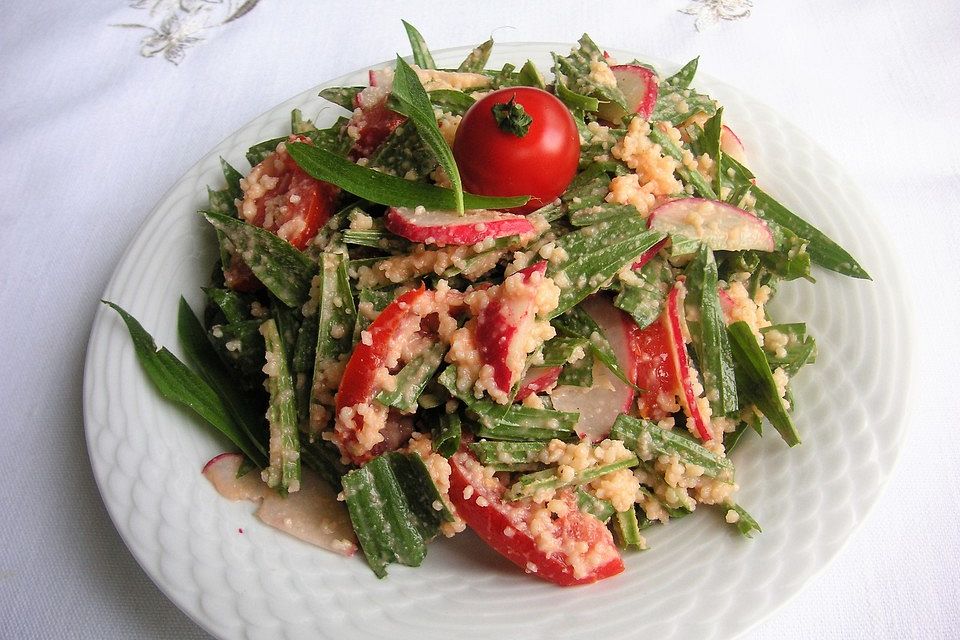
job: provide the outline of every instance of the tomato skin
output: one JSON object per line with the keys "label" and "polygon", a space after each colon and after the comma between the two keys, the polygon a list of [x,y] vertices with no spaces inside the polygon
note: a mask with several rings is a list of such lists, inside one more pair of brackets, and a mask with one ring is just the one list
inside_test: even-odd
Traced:
{"label": "tomato skin", "polygon": [[638,396],[638,406],[641,417],[653,420],[659,420],[667,417],[671,414],[664,410],[658,402],[658,396],[664,394],[674,399],[680,392],[680,385],[672,365],[668,343],[669,337],[664,323],[658,320],[644,329],[632,332],[631,347],[636,357],[637,369],[635,384],[643,390]]}
{"label": "tomato skin", "polygon": [[346,366],[335,398],[336,422],[334,441],[343,454],[356,464],[361,464],[374,457],[374,451],[363,451],[357,440],[357,433],[363,426],[363,417],[355,414],[347,421],[341,421],[339,417],[343,408],[370,404],[377,392],[376,374],[385,361],[393,339],[404,320],[411,312],[408,308],[421,297],[430,294],[422,285],[419,289],[406,292],[383,309],[366,331],[370,335],[369,344],[363,341],[357,344]]}
{"label": "tomato skin", "polygon": [[[340,191],[336,186],[313,178],[303,171],[282,146],[254,167],[241,185],[245,196],[238,202],[238,217],[283,238],[298,250],[304,250],[334,212]],[[235,291],[250,292],[263,286],[239,255],[233,254],[229,265],[223,266],[226,285]],[[305,136],[291,135],[288,141],[310,143],[310,139]]]}
{"label": "tomato skin", "polygon": [[573,567],[560,550],[547,554],[539,548],[527,525],[533,513],[534,505],[530,499],[508,502],[502,498],[507,488],[494,478],[484,479],[481,464],[470,454],[462,450],[449,459],[451,466],[449,497],[459,515],[488,545],[522,569],[537,577],[562,586],[588,584],[623,572],[624,566],[608,529],[597,518],[576,509],[576,500],[572,493],[559,493],[557,498],[566,502],[570,509],[567,514],[554,520],[555,532],[562,542],[575,541],[587,543],[591,553],[597,553],[602,562],[584,575],[577,576]]}
{"label": "tomato skin", "polygon": [[[571,113],[561,101],[548,92],[530,87],[512,87],[495,91],[475,103],[465,114],[458,128],[453,147],[454,154],[465,190],[471,193],[493,196],[532,196],[527,205],[511,210],[520,213],[528,213],[548,204],[564,192],[576,174],[580,152],[579,134]],[[526,134],[521,137],[501,129],[491,111],[495,105],[507,103],[513,98],[533,120]]]}

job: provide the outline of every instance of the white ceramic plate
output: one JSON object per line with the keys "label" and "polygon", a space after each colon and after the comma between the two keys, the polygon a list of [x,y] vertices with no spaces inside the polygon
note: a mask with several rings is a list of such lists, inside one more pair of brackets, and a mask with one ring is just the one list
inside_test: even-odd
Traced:
{"label": "white ceramic plate", "polygon": [[[489,638],[675,637],[726,638],[742,632],[791,597],[836,554],[875,501],[895,459],[904,430],[905,397],[911,370],[908,318],[901,308],[902,282],[889,258],[895,254],[872,222],[870,209],[840,168],[807,137],[768,108],[725,84],[700,77],[695,84],[725,104],[725,118],[744,141],[761,185],[849,249],[875,278],[873,282],[851,280],[818,269],[816,286],[803,282],[785,284],[771,311],[782,321],[805,321],[821,347],[817,364],[803,370],[794,384],[803,445],[789,450],[773,432],[762,440],[751,436],[733,455],[742,489],[738,499],[763,525],[763,533],[749,541],[741,539],[714,509],[648,532],[649,552],[627,554],[624,574],[589,587],[561,589],[524,576],[469,533],[433,544],[421,569],[391,566],[388,579],[377,580],[359,556],[347,560],[283,535],[254,520],[251,504],[223,501],[199,474],[204,462],[225,447],[186,412],[162,400],[139,369],[129,337],[118,317],[104,306],[97,315],[88,348],[84,390],[86,433],[92,466],[106,506],[123,539],[146,572],[177,605],[210,633],[223,638]],[[291,108],[332,121],[339,113],[310,90],[280,105],[237,131],[185,174],[149,216],[119,264],[103,296],[130,310],[161,343],[176,349],[175,326],[177,299],[182,293],[197,309],[215,257],[212,231],[194,212],[206,203],[206,186],[221,183],[217,156],[245,168],[244,152],[250,144],[286,133]],[[498,44],[490,64],[521,63],[530,58],[548,70],[550,51],[566,51],[568,44]],[[336,79],[323,86],[366,84],[366,70]],[[457,65],[468,49],[439,52],[439,65]],[[635,55],[614,52],[623,61]]]}

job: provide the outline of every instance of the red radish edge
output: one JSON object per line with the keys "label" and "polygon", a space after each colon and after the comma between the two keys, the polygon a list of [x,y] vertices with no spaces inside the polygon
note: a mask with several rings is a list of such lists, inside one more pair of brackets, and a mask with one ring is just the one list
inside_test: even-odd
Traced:
{"label": "red radish edge", "polygon": [[[559,387],[551,394],[555,407],[561,410],[580,411],[582,417],[577,426],[577,435],[595,442],[602,440],[607,434],[615,418],[608,415],[611,410],[617,414],[630,411],[635,397],[635,390],[603,367],[602,372],[613,387],[596,392],[594,387],[587,389],[576,387]],[[639,360],[632,347],[638,327],[631,317],[613,306],[609,300],[601,296],[593,296],[583,303],[584,309],[597,323],[608,339],[620,365],[628,379],[633,380],[638,376]]]}
{"label": "red radish edge", "polygon": [[652,259],[667,243],[667,238],[664,238],[642,254],[633,264],[631,268],[634,270],[640,269]]}
{"label": "red radish edge", "polygon": [[680,315],[683,311],[683,296],[685,296],[685,289],[682,282],[678,282],[670,292],[667,299],[664,317],[667,328],[669,349],[672,363],[674,367],[682,390],[681,403],[689,416],[693,421],[697,431],[703,441],[710,441],[712,437],[709,427],[700,409],[690,381],[691,377],[697,375],[696,371],[688,360],[685,343],[683,337]]}
{"label": "red radish edge", "polygon": [[562,371],[562,367],[556,366],[554,367],[541,367],[531,368],[527,375],[521,383],[519,390],[516,396],[516,402],[521,402],[530,395],[541,392],[549,388],[556,383]]}
{"label": "red radish edge", "polygon": [[613,102],[601,103],[599,113],[600,117],[611,122],[620,122],[626,115],[635,114],[648,121],[653,112],[659,92],[657,76],[650,70],[640,65],[624,64],[609,67],[617,81],[617,86],[623,94],[626,100],[626,110]]}
{"label": "red radish edge", "polygon": [[[647,220],[648,228],[655,229],[668,233],[680,233],[688,237],[698,239],[714,250],[757,250],[771,252],[776,248],[773,235],[765,221],[753,214],[727,203],[699,198],[685,198],[666,202],[653,210]],[[689,220],[694,213],[700,220]],[[716,231],[716,235],[707,235],[712,231]]]}
{"label": "red radish edge", "polygon": [[519,215],[495,211],[476,210],[467,212],[462,216],[454,212],[440,211],[429,211],[404,207],[391,207],[386,214],[386,227],[393,233],[413,242],[450,245],[472,245],[487,239],[526,234],[534,232],[534,228],[528,219]]}

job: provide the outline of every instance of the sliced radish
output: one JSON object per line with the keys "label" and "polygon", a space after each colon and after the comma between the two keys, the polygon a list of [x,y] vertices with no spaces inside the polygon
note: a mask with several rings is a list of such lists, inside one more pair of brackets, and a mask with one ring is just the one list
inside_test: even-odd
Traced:
{"label": "sliced radish", "polygon": [[683,316],[686,291],[682,282],[678,281],[668,295],[662,321],[665,325],[670,359],[676,377],[680,382],[680,402],[689,419],[693,421],[696,433],[706,442],[712,438],[709,426],[709,416],[705,414],[703,405],[699,402],[700,398],[694,391],[693,385],[698,379],[698,373],[688,358],[684,333],[685,322]]}
{"label": "sliced radish", "polygon": [[[634,389],[614,375],[607,367],[598,362],[593,371],[593,385],[589,388],[564,385],[555,388],[550,394],[554,407],[559,410],[580,412],[580,417],[576,429],[580,437],[596,443],[606,437],[618,415],[630,411],[634,397]],[[632,345],[638,326],[627,314],[615,307],[606,297],[595,295],[582,303],[582,307],[598,325],[609,342],[620,365],[629,380],[637,376],[637,360]]]}
{"label": "sliced radish", "polygon": [[520,383],[520,387],[516,396],[516,402],[521,402],[527,397],[532,394],[536,394],[551,388],[557,381],[562,371],[562,367],[556,366],[551,367],[531,367]]}
{"label": "sliced radish", "polygon": [[742,164],[746,164],[746,151],[739,137],[726,125],[722,125],[720,136],[720,148],[723,153],[731,157]]}
{"label": "sliced radish", "polygon": [[463,216],[453,211],[429,211],[423,208],[391,207],[386,214],[386,227],[392,232],[413,242],[448,245],[470,245],[491,238],[525,234],[534,232],[534,227],[524,216],[497,211],[479,210],[467,210]]}
{"label": "sliced radish", "polygon": [[231,500],[248,500],[261,503],[255,515],[266,524],[313,545],[344,555],[351,556],[357,551],[356,539],[348,513],[343,503],[337,501],[335,492],[309,469],[302,469],[300,490],[285,497],[268,488],[255,469],[238,478],[237,474],[243,462],[243,456],[235,453],[224,453],[213,458],[204,467],[202,473],[221,495]]}
{"label": "sliced radish", "polygon": [[625,64],[612,66],[611,69],[617,81],[617,86],[625,96],[627,107],[626,111],[615,103],[602,103],[599,112],[600,117],[611,122],[620,122],[624,116],[635,113],[643,119],[648,120],[652,114],[658,97],[658,82],[656,74],[649,69],[639,65]]}
{"label": "sliced radish", "polygon": [[665,238],[646,251],[634,262],[631,268],[634,270],[640,269],[652,259],[667,243],[667,239]]}
{"label": "sliced radish", "polygon": [[735,303],[733,299],[727,291],[719,287],[718,288],[718,295],[721,308],[726,324],[730,324],[732,320]]}
{"label": "sliced radish", "polygon": [[698,240],[715,250],[747,250],[772,251],[776,248],[773,236],[765,221],[744,210],[723,202],[696,198],[685,198],[666,202],[652,211],[648,219],[649,228]]}
{"label": "sliced radish", "polygon": [[479,354],[484,365],[492,367],[493,381],[501,397],[505,398],[521,374],[526,359],[528,343],[527,336],[535,323],[537,291],[548,266],[545,260],[512,274],[508,279],[519,277],[522,286],[518,287],[507,281],[496,290],[477,317],[476,334]]}

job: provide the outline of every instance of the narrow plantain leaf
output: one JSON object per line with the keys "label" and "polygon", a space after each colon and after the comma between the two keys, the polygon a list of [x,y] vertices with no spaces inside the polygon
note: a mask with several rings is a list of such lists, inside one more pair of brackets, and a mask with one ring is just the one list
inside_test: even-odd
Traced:
{"label": "narrow plantain leaf", "polygon": [[[428,184],[409,181],[399,177],[387,175],[355,164],[328,151],[303,143],[291,143],[286,147],[289,153],[301,168],[314,178],[333,183],[346,191],[371,202],[390,206],[423,207],[429,210],[454,210],[457,206],[455,191]],[[529,198],[525,196],[504,198],[463,194],[463,206],[470,209],[507,209],[525,204]]]}
{"label": "narrow plantain leaf", "polygon": [[263,459],[257,448],[231,418],[227,407],[217,394],[204,379],[190,369],[166,348],[158,348],[153,339],[136,319],[116,304],[105,300],[103,302],[112,308],[121,316],[131,336],[140,365],[163,397],[188,407],[225,436],[252,460]]}
{"label": "narrow plantain leaf", "polygon": [[392,94],[400,103],[398,111],[409,118],[414,124],[422,139],[433,153],[444,170],[452,186],[455,210],[462,215],[464,211],[464,195],[460,175],[451,149],[447,144],[438,127],[436,118],[429,98],[414,70],[398,55],[396,65]]}
{"label": "narrow plantain leaf", "polygon": [[435,62],[423,37],[417,29],[405,20],[401,20],[407,34],[411,47],[415,64],[424,69],[436,69]]}

